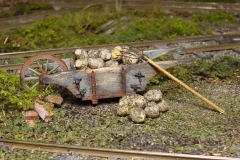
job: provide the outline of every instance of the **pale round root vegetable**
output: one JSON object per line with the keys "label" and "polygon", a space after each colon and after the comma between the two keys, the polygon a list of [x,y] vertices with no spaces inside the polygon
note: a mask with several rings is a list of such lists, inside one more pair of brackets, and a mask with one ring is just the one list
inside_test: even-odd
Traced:
{"label": "pale round root vegetable", "polygon": [[146,100],[152,102],[150,101],[155,102],[160,102],[162,99],[162,92],[159,90],[149,90],[148,92],[144,94],[144,96]]}
{"label": "pale round root vegetable", "polygon": [[111,59],[111,53],[109,49],[103,48],[101,49],[99,49],[99,53],[98,54],[99,58],[104,59],[102,60],[106,61]]}
{"label": "pale round root vegetable", "polygon": [[135,53],[131,52],[127,53],[128,52],[124,52],[123,55],[122,60],[124,64],[137,64],[139,60],[137,55]]}
{"label": "pale round root vegetable", "polygon": [[144,109],[146,107],[147,103],[146,99],[142,96],[142,95],[134,94],[130,96],[129,105],[131,105],[131,106],[140,108]]}
{"label": "pale round root vegetable", "polygon": [[124,116],[129,115],[130,111],[133,106],[132,106],[129,104],[130,100],[130,96],[127,95],[123,97],[119,100],[119,106],[117,108],[117,115],[122,116]]}
{"label": "pale round root vegetable", "polygon": [[92,69],[96,69],[104,67],[104,61],[100,58],[89,58],[88,61],[88,66]]}
{"label": "pale round root vegetable", "polygon": [[105,67],[115,67],[119,66],[119,65],[118,61],[112,60],[107,61],[105,63]]}
{"label": "pale round root vegetable", "polygon": [[129,116],[132,121],[136,123],[141,123],[145,122],[146,118],[146,116],[145,111],[141,108],[132,108],[130,112]]}
{"label": "pale round root vegetable", "polygon": [[82,69],[87,68],[88,64],[87,60],[85,59],[77,59],[75,62],[74,67],[78,69]]}
{"label": "pale round root vegetable", "polygon": [[146,108],[145,109],[146,116],[150,118],[158,118],[160,114],[160,107],[157,103],[153,102],[149,102]]}
{"label": "pale round root vegetable", "polygon": [[119,105],[117,108],[117,115],[120,116],[125,116],[129,115],[130,111],[131,108],[127,105]]}
{"label": "pale round root vegetable", "polygon": [[98,58],[98,50],[89,50],[87,53],[89,58]]}
{"label": "pale round root vegetable", "polygon": [[130,96],[126,95],[127,96],[123,96],[119,101],[119,104],[120,106],[125,105],[129,105],[130,100]]}
{"label": "pale round root vegetable", "polygon": [[76,49],[75,51],[75,55],[77,59],[87,59],[88,55],[87,56],[87,51],[84,49]]}
{"label": "pale round root vegetable", "polygon": [[121,53],[122,49],[120,46],[116,46],[116,48],[115,46],[111,53],[111,56],[113,60],[115,60],[120,61],[122,58],[122,51]]}
{"label": "pale round root vegetable", "polygon": [[160,108],[160,112],[165,112],[169,110],[169,106],[167,102],[164,100],[162,100],[162,101],[158,103],[158,104]]}

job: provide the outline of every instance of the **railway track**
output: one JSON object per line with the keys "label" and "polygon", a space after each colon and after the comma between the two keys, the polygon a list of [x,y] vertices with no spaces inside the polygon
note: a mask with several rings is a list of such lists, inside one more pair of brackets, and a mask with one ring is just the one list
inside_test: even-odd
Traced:
{"label": "railway track", "polygon": [[[107,6],[109,8],[114,9],[116,6],[115,1],[111,0],[100,0],[96,1],[76,1],[72,3],[63,2],[59,2],[52,5],[58,6],[56,7],[62,9],[58,10],[46,11],[43,12],[20,16],[5,18],[1,18],[0,20],[0,24],[6,24],[0,26],[0,32],[5,32],[11,29],[14,29],[33,24],[35,21],[40,20],[48,16],[58,16],[65,12],[75,11],[81,9],[87,8],[91,6],[100,6],[103,8]],[[126,0],[122,2],[122,6],[125,10],[142,9],[156,8],[164,10],[188,11],[198,10],[209,11],[219,11],[232,12],[239,13],[240,11],[240,3],[231,4],[225,3],[210,3],[190,2],[168,1],[161,1],[161,0],[157,2],[153,0],[149,1],[146,0],[142,1],[134,1]]]}
{"label": "railway track", "polygon": [[[203,46],[190,48],[182,49],[182,53],[186,53],[186,54],[190,53],[199,52],[213,51],[220,50],[224,50],[238,48],[240,45],[239,39],[240,35],[240,33],[232,33],[230,34],[213,35],[207,36],[199,36],[188,38],[181,38],[170,40],[160,40],[141,42],[124,43],[116,44],[99,45],[93,46],[85,46],[81,47],[87,50],[93,49],[106,48],[112,48],[119,45],[121,46],[128,45],[135,47],[147,47],[156,45],[167,44],[178,43],[182,42],[203,41],[211,40],[220,41],[230,41],[233,43],[222,44],[207,46]],[[27,58],[35,55],[44,54],[50,54],[54,55],[65,54],[70,54],[80,47],[71,47],[73,48],[50,49],[44,50],[30,51],[18,52],[4,53],[0,54],[0,60],[4,60],[18,58]],[[0,70],[17,70],[21,68],[23,64],[8,64],[4,65],[0,65]]]}
{"label": "railway track", "polygon": [[199,155],[177,154],[166,153],[156,152],[138,151],[134,150],[126,150],[108,149],[96,148],[86,147],[82,147],[74,145],[64,145],[48,143],[26,142],[22,141],[8,140],[4,139],[0,139],[1,145],[4,145],[9,146],[13,148],[24,149],[34,151],[43,151],[47,152],[64,153],[78,154],[102,157],[106,157],[127,158],[133,158],[131,159],[137,158],[135,159],[144,158],[161,159],[168,160],[199,160],[235,160],[239,158],[222,157],[206,156]]}

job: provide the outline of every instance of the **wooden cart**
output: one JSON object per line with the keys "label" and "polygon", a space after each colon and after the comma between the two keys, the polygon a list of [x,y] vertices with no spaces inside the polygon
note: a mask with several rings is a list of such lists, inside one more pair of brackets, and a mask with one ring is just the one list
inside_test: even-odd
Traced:
{"label": "wooden cart", "polygon": [[[68,65],[61,59],[56,56],[47,54],[41,54],[30,58],[25,62],[21,69],[20,76],[21,83],[24,88],[33,88],[38,86],[42,84],[46,85],[51,84],[55,84],[66,88],[75,96],[82,99],[83,101],[87,100],[91,100],[93,104],[97,104],[99,99],[103,99],[117,97],[121,97],[125,95],[139,92],[144,91],[149,80],[160,72],[154,68],[154,67],[145,61],[142,61],[141,63],[129,65],[122,65],[115,67],[108,67],[96,69],[91,69],[77,70],[73,68]],[[170,68],[181,63],[182,62],[176,61],[161,61],[156,63],[165,69]],[[156,57],[156,55],[161,55],[161,53],[153,52],[149,53],[150,57]]]}

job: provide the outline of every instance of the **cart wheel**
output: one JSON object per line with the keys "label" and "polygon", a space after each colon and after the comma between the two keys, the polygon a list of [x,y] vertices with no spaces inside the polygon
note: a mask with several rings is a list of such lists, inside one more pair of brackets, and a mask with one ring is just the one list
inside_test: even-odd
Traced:
{"label": "cart wheel", "polygon": [[63,72],[68,71],[68,68],[64,61],[53,55],[44,54],[42,55],[37,55],[30,58],[24,63],[21,69],[20,74],[20,79],[21,85],[25,88],[35,88],[38,86],[46,86],[41,82],[41,78],[44,74],[45,75],[55,74]]}

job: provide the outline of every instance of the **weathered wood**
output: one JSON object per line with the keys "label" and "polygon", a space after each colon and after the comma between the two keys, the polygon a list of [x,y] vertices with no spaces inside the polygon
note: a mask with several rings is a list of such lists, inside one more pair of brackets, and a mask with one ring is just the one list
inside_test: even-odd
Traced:
{"label": "weathered wood", "polygon": [[53,111],[54,105],[52,103],[46,102],[40,100],[36,100],[34,104],[34,109],[38,114],[41,118],[43,120],[46,122],[47,122],[52,119],[53,115],[52,109]]}
{"label": "weathered wood", "polygon": [[[79,98],[82,98],[82,100],[92,100],[110,98],[117,97],[121,97],[127,94],[131,94],[137,92],[144,91],[147,84],[150,79],[156,75],[159,71],[157,70],[148,63],[146,62],[132,65],[122,65],[115,67],[108,67],[96,69],[91,69],[63,72],[59,74],[53,75],[44,75],[42,78],[42,82],[45,84],[56,84],[60,86],[66,87],[72,94]],[[164,61],[160,62],[156,62],[161,66],[166,69],[182,63],[181,61]],[[93,79],[92,72],[94,72],[94,81]]]}

